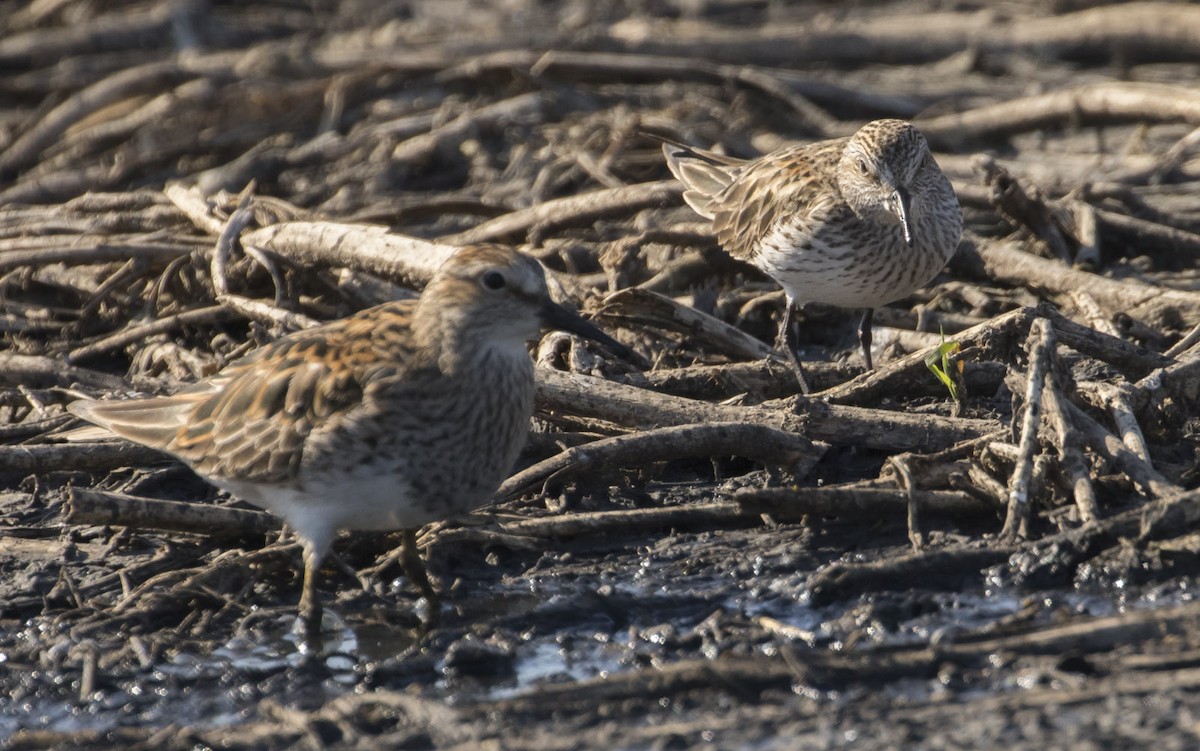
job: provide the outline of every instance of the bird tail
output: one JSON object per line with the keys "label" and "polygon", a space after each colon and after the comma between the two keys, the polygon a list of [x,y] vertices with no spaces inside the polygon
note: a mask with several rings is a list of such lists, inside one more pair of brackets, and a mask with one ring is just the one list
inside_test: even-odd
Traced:
{"label": "bird tail", "polygon": [[673,175],[687,187],[682,196],[689,206],[700,215],[709,219],[713,219],[712,200],[733,182],[737,169],[743,161],[695,148],[659,137],[663,142],[662,148],[667,165]]}
{"label": "bird tail", "polygon": [[99,427],[88,426],[74,430],[65,436],[69,441],[92,440],[104,437],[104,433],[112,434],[146,445],[162,448],[169,444],[181,425],[183,419],[180,400],[177,396],[127,400],[100,401],[86,400],[75,401],[67,405],[67,411]]}

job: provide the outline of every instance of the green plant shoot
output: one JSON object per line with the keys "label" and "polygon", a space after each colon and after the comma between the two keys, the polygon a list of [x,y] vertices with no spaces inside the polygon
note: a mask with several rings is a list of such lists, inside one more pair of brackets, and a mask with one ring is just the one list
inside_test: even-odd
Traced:
{"label": "green plant shoot", "polygon": [[[944,384],[949,391],[951,396],[956,402],[961,400],[961,396],[958,386],[958,379],[950,374],[951,367],[950,358],[961,351],[961,344],[953,340],[947,341],[942,330],[941,335],[941,344],[927,355],[924,361],[929,370]],[[957,370],[957,376],[961,376],[964,368],[964,363],[959,361],[955,363]]]}

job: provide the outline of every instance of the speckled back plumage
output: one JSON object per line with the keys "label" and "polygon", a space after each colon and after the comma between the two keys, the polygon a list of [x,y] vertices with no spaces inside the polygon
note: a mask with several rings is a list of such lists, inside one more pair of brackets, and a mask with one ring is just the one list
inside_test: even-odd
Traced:
{"label": "speckled back plumage", "polygon": [[[663,146],[668,166],[687,188],[684,197],[693,210],[711,220],[719,242],[732,256],[753,264],[776,280],[796,303],[818,302],[848,307],[875,307],[905,296],[933,279],[956,249],[962,226],[961,212],[950,183],[938,167],[919,131],[899,119],[869,122],[853,136],[783,149],[746,162],[672,144]],[[911,194],[912,245],[907,242],[900,221],[882,207],[885,186],[893,188],[902,183]]]}

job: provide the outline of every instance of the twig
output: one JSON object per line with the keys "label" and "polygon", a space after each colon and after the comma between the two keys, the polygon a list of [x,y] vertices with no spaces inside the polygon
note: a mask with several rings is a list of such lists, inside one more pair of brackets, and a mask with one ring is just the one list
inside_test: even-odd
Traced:
{"label": "twig", "polygon": [[1102,254],[1102,243],[1100,234],[1097,228],[1096,208],[1086,201],[1076,200],[1071,203],[1071,212],[1074,222],[1074,234],[1077,244],[1077,248],[1073,262],[1075,266],[1087,270],[1093,270],[1100,266]]}
{"label": "twig", "polygon": [[923,549],[925,542],[920,528],[919,513],[919,506],[917,498],[917,486],[905,456],[901,455],[892,458],[890,462],[894,468],[900,481],[901,489],[905,492],[907,508],[907,527],[908,537],[915,552]]}
{"label": "twig", "polygon": [[440,149],[450,144],[458,144],[469,130],[482,127],[492,127],[501,123],[516,123],[527,120],[539,119],[548,102],[547,95],[539,90],[504,99],[467,112],[427,133],[417,135],[402,142],[393,149],[391,159],[399,163],[419,164],[430,158]]}
{"label": "twig", "polygon": [[1193,258],[1200,256],[1200,234],[1164,225],[1157,222],[1100,209],[1095,209],[1096,219],[1101,231],[1115,238],[1119,238],[1132,248],[1136,254],[1161,254],[1173,261],[1182,255]]}
{"label": "twig", "polygon": [[1078,242],[1067,234],[1036,188],[1026,191],[1019,181],[1006,169],[989,156],[980,154],[974,161],[974,168],[983,175],[985,184],[990,188],[990,199],[1000,214],[1016,225],[1025,227],[1050,248],[1051,253],[1063,262],[1073,263]]}
{"label": "twig", "polygon": [[495,496],[498,501],[525,493],[542,483],[558,482],[580,474],[598,475],[606,471],[634,464],[642,466],[655,462],[691,457],[713,457],[741,456],[772,466],[778,466],[801,479],[825,451],[802,436],[765,426],[738,422],[675,426],[614,437],[567,449],[512,476],[501,485]]}
{"label": "twig", "polygon": [[1164,355],[1171,358],[1177,358],[1195,345],[1200,341],[1200,323],[1198,323],[1181,339],[1164,352]]}
{"label": "twig", "polygon": [[182,312],[140,325],[132,325],[123,330],[76,348],[67,354],[67,362],[72,364],[181,327],[191,325],[214,325],[236,317],[237,311],[231,307],[216,305]]}
{"label": "twig", "polygon": [[1145,438],[1126,392],[1126,388],[1103,383],[1101,390],[1101,395],[1108,408],[1114,424],[1125,446],[1146,464],[1152,466],[1150,454]]}
{"label": "twig", "polygon": [[[694,365],[681,368],[660,368],[616,376],[615,380],[628,385],[694,399],[721,400],[737,394],[750,394],[753,400],[785,397],[795,393],[795,384],[790,367],[775,359],[763,359],[750,362],[742,362],[714,365]],[[814,388],[827,388],[844,381],[861,372],[861,368],[843,364],[818,361],[805,363],[805,375]]]}
{"label": "twig", "polygon": [[810,579],[808,590],[810,606],[820,607],[836,601],[851,599],[864,592],[905,591],[912,589],[934,589],[961,586],[964,572],[978,572],[1004,561],[1012,552],[1003,548],[978,548],[960,547],[933,551],[926,551],[869,563],[848,563],[836,562],[824,567]]}
{"label": "twig", "polygon": [[1093,449],[1127,475],[1142,490],[1152,497],[1162,499],[1178,495],[1183,489],[1165,478],[1151,466],[1127,448],[1125,444],[1082,410],[1068,402],[1067,409],[1071,419]]}
{"label": "twig", "polygon": [[1056,346],[1054,332],[1047,320],[1039,318],[1033,322],[1027,344],[1030,359],[1026,379],[1023,421],[1019,445],[1020,453],[1009,484],[1008,509],[1006,519],[999,538],[1006,542],[1012,542],[1019,536],[1027,536],[1031,503],[1029,487],[1032,474],[1034,453],[1037,447],[1037,431],[1040,420],[1043,388],[1049,365],[1050,351]]}
{"label": "twig", "polygon": [[631,214],[646,208],[661,206],[671,201],[677,201],[682,193],[682,187],[675,179],[606,189],[551,200],[526,209],[518,210],[485,222],[469,230],[439,238],[440,242],[455,245],[463,245],[478,242],[501,241],[524,235],[536,227],[543,236],[552,228],[586,225],[600,219]]}
{"label": "twig", "polygon": [[53,109],[0,153],[0,175],[21,169],[35,162],[40,152],[57,139],[72,125],[88,115],[113,102],[139,93],[176,85],[197,75],[182,68],[176,61],[151,63],[122,70],[103,80],[84,89]]}
{"label": "twig", "polygon": [[195,187],[176,181],[168,183],[163,189],[163,194],[197,227],[209,234],[219,236],[226,225],[222,220],[213,213],[204,195]]}
{"label": "twig", "polygon": [[1052,369],[1045,382],[1043,395],[1047,421],[1057,436],[1058,455],[1062,469],[1071,488],[1073,498],[1078,509],[1080,522],[1087,524],[1099,518],[1098,506],[1087,463],[1082,452],[1082,437],[1071,421],[1065,406],[1065,399]]}
{"label": "twig", "polygon": [[664,295],[631,287],[608,296],[601,307],[593,313],[595,318],[621,325],[635,324],[654,330],[666,329],[688,334],[700,342],[710,345],[731,356],[746,359],[761,359],[772,355],[772,347],[715,317],[678,303]]}
{"label": "twig", "polygon": [[210,260],[210,269],[211,279],[218,301],[223,302],[222,298],[230,295],[230,290],[227,270],[229,258],[235,247],[243,230],[255,219],[250,207],[252,196],[248,193],[241,198],[235,211],[220,230],[216,246]]}
{"label": "twig", "polygon": [[434,544],[441,545],[449,542],[482,541],[486,540],[503,542],[505,536],[533,538],[548,538],[563,539],[585,535],[625,536],[642,534],[646,531],[676,528],[707,528],[733,525],[742,526],[753,526],[761,524],[758,515],[747,512],[734,503],[725,501],[702,504],[690,504],[668,507],[582,513],[571,513],[558,516],[501,523],[496,525],[501,537],[493,537],[494,532],[486,528],[468,527],[448,530],[439,534]]}
{"label": "twig", "polygon": [[624,50],[659,55],[688,55],[700,60],[797,67],[806,63],[837,65],[896,63],[913,64],[945,58],[965,50],[1002,53],[1035,52],[1102,59],[1116,48],[1131,56],[1158,59],[1175,56],[1190,60],[1195,55],[1196,41],[1191,31],[1200,24],[1200,12],[1193,8],[1166,4],[1145,4],[1097,7],[1073,13],[990,22],[971,15],[939,13],[847,17],[818,25],[810,23],[775,23],[762,27],[742,29],[716,22],[681,21],[670,23],[659,21],[652,26],[627,24],[612,27],[605,38],[593,42]]}

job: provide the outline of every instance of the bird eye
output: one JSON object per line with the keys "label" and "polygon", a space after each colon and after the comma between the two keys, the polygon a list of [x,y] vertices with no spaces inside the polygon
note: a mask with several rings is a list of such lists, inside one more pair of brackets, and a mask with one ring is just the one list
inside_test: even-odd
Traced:
{"label": "bird eye", "polygon": [[500,272],[492,270],[485,273],[481,278],[482,285],[487,289],[495,291],[503,288],[507,282],[504,277]]}
{"label": "bird eye", "polygon": [[858,164],[858,168],[860,172],[863,176],[867,176],[870,171],[868,166],[865,160],[859,158]]}

